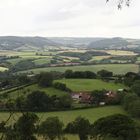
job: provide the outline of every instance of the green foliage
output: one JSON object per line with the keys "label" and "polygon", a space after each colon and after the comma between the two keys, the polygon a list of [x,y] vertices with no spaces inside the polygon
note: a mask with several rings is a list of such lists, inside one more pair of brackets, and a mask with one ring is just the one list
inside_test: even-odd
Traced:
{"label": "green foliage", "polygon": [[35,63],[30,60],[24,60],[20,61],[14,65],[11,69],[11,71],[18,72],[16,71],[27,70],[33,68],[35,68]]}
{"label": "green foliage", "polygon": [[[49,96],[46,94],[44,93],[46,92],[38,91],[34,91],[26,97],[28,98],[26,99],[24,104],[22,105],[24,108],[23,109],[28,109],[30,111],[41,111],[56,110],[70,108],[72,104],[72,99],[70,95],[60,96],[61,97],[53,96]],[[26,106],[24,107],[24,106],[25,103]]]}
{"label": "green foliage", "polygon": [[123,140],[137,140],[138,138],[137,139],[137,134],[134,122],[127,116],[118,114],[110,116],[103,118],[102,118],[98,120],[93,124],[93,128],[91,132],[91,135],[93,135],[93,137],[97,137],[99,136],[104,138],[106,136],[111,135],[113,137],[117,138],[121,138]]}
{"label": "green foliage", "polygon": [[85,78],[92,79],[96,78],[96,74],[94,72],[88,71],[77,71],[73,72],[72,70],[66,70],[64,76],[65,74],[65,78]]}
{"label": "green foliage", "polygon": [[125,95],[123,101],[123,106],[125,110],[129,110],[130,108],[131,103],[137,100],[138,98],[139,97],[135,94],[133,93],[129,93]]}
{"label": "green foliage", "polygon": [[105,70],[101,70],[97,72],[98,75],[103,78],[108,77],[112,77],[113,76],[113,72],[112,72]]}
{"label": "green foliage", "polygon": [[42,122],[39,128],[39,132],[46,140],[50,139],[48,140],[53,140],[57,138],[60,139],[61,139],[61,138],[63,134],[63,122],[60,121],[58,117],[51,117],[47,118],[44,122]]}
{"label": "green foliage", "polygon": [[44,87],[48,87],[52,86],[53,81],[53,77],[52,73],[40,73],[38,76],[38,82],[39,86]]}
{"label": "green foliage", "polygon": [[105,93],[107,93],[107,91],[105,90],[96,90],[92,91],[91,95],[93,98],[94,103],[98,105],[99,105],[100,102],[104,102],[105,100]]}
{"label": "green foliage", "polygon": [[139,96],[140,96],[140,88],[139,90],[140,86],[140,81],[137,81],[132,85],[131,90]]}
{"label": "green foliage", "polygon": [[4,140],[37,140],[35,136],[34,135],[36,132],[36,124],[38,120],[38,118],[35,114],[31,113],[23,113],[21,117],[13,124],[11,124],[5,127],[4,130],[6,131],[2,132],[5,134],[3,136]]}
{"label": "green foliage", "polygon": [[18,134],[19,138],[19,140],[36,140],[35,136],[34,135],[34,134],[36,130],[36,125],[35,125],[38,120],[38,117],[34,114],[30,113],[26,113],[22,115],[15,124],[15,128]]}
{"label": "green foliage", "polygon": [[35,91],[33,92],[27,96],[26,103],[26,107],[28,110],[37,111],[44,111],[49,110],[52,106],[52,101],[48,95],[46,94],[44,93],[46,92],[39,91]]}
{"label": "green foliage", "polygon": [[86,119],[81,117],[78,117],[75,119],[76,120],[68,124],[65,130],[67,133],[71,133],[78,134],[79,135],[79,139],[82,140],[87,140],[88,138],[89,133],[90,129],[90,124],[89,120]]}
{"label": "green foliage", "polygon": [[123,101],[123,105],[124,109],[128,111],[131,115],[131,116],[139,118],[140,116],[140,99],[137,95],[133,93],[128,93],[130,94],[125,95]]}
{"label": "green foliage", "polygon": [[64,91],[71,92],[71,90],[70,89],[66,87],[66,84],[58,82],[55,82],[53,85],[54,88]]}

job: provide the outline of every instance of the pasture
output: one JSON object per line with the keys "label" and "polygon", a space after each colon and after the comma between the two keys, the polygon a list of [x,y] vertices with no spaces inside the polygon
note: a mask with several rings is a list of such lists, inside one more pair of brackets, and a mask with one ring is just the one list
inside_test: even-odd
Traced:
{"label": "pasture", "polygon": [[111,71],[115,74],[124,74],[128,72],[133,72],[138,73],[139,71],[139,66],[135,64],[101,64],[99,65],[88,65],[76,66],[72,66],[56,67],[52,67],[40,68],[32,69],[24,71],[18,72],[21,73],[28,73],[32,72],[36,74],[41,72],[54,71],[65,72],[66,70],[81,71],[91,71],[96,73],[97,72],[103,69],[106,70]]}
{"label": "pasture", "polygon": [[[56,116],[60,118],[60,119],[65,125],[70,122],[74,120],[76,117],[81,116],[87,118],[92,123],[98,119],[102,117],[109,116],[107,115],[120,114],[126,114],[126,113],[122,108],[121,106],[103,106],[105,107],[101,107],[86,109],[75,110],[67,111],[61,111],[51,112],[37,113],[37,114],[41,120],[42,121],[46,119],[48,117],[52,117]],[[9,114],[8,112],[1,112],[0,115],[0,121],[3,121],[7,119]],[[17,119],[20,115],[20,113],[15,113],[14,118]]]}
{"label": "pasture", "polygon": [[108,90],[112,90],[115,91],[119,89],[126,88],[124,85],[120,84],[116,84],[112,82],[105,82],[101,80],[95,79],[64,79],[60,80],[56,80],[59,82],[66,84],[67,87],[71,89],[71,90],[76,92],[81,91],[87,91],[100,90],[104,89]]}
{"label": "pasture", "polygon": [[119,50],[107,50],[106,52],[111,55],[122,56],[134,56],[138,54],[131,51],[127,51]]}
{"label": "pasture", "polygon": [[[49,87],[51,88],[44,88],[40,87],[36,84],[34,85],[28,86],[24,88],[18,90],[8,93],[8,98],[13,99],[17,98],[18,97],[24,95],[22,96],[27,96],[29,94],[34,91],[38,91],[37,90],[45,92],[47,95],[51,96],[55,95],[58,96],[62,96],[67,94],[67,92],[63,91],[53,88]],[[3,93],[2,91],[1,93]]]}
{"label": "pasture", "polygon": [[[37,113],[38,117],[39,117],[40,121],[44,121],[46,118],[51,117],[55,117],[55,116],[59,117],[59,118],[64,124],[66,127],[66,123],[67,124],[72,121],[77,117],[79,116],[84,117],[90,121],[92,123],[93,123],[100,118],[115,114],[127,114],[122,108],[121,106],[107,106],[103,107],[94,108],[86,109],[77,110],[67,111],[63,111],[51,112]],[[0,122],[3,121],[7,120],[8,116],[9,118],[9,113],[7,112],[0,112]],[[18,119],[18,116],[19,118],[21,114],[19,113],[15,113],[11,119],[9,123],[14,123],[14,121]],[[78,136],[76,135],[66,135],[65,137],[69,140],[79,140]],[[115,140],[117,139],[106,138],[108,139],[104,139],[107,140]],[[39,138],[39,140],[44,140],[41,138]]]}

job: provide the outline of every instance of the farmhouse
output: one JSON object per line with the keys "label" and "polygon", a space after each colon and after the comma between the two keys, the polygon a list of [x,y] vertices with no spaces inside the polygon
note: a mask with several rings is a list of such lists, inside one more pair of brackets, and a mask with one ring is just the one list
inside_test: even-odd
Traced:
{"label": "farmhouse", "polygon": [[91,103],[93,99],[90,94],[89,92],[75,92],[77,93],[72,93],[71,96],[74,101],[79,101],[79,103],[86,103],[90,104]]}
{"label": "farmhouse", "polygon": [[[91,96],[90,92],[74,92],[76,93],[72,93],[71,96],[74,101],[78,101],[80,103],[84,103],[89,104],[98,102],[96,100],[96,96],[95,98],[92,96]],[[112,91],[108,91],[107,93],[104,93],[104,99],[101,99],[99,103],[100,106],[101,104],[101,106],[106,104],[114,100],[117,100],[118,98],[118,97],[117,93]]]}
{"label": "farmhouse", "polygon": [[118,94],[112,91],[110,91],[105,94],[108,98],[115,98],[117,95]]}

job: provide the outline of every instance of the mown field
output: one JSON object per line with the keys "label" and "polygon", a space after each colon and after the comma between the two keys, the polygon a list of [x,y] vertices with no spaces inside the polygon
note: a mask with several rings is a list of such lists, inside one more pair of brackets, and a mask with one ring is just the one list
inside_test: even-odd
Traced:
{"label": "mown field", "polygon": [[[102,117],[104,117],[115,114],[128,114],[120,107],[122,106],[105,106],[107,107],[102,107],[87,109],[76,110],[70,111],[64,111],[54,112],[38,113],[37,114],[40,120],[43,121],[48,117],[55,117],[55,116],[59,117],[60,120],[63,121],[63,122],[66,127],[66,123],[67,124],[75,119],[76,117],[81,116],[87,118],[92,123]],[[6,120],[8,118],[9,114],[8,112],[0,112],[0,122]],[[78,136],[76,135],[66,135],[65,137],[69,140],[79,140]],[[14,123],[14,121],[18,119],[18,116],[19,118],[21,114],[19,113],[15,113],[15,115],[11,119],[9,123]],[[106,139],[104,140],[115,140],[117,139],[108,138]],[[44,140],[41,138],[39,138],[39,140]]]}
{"label": "mown field", "polygon": [[[42,121],[46,119],[47,117],[58,116],[60,119],[65,125],[69,122],[73,121],[76,117],[81,116],[87,118],[92,123],[98,119],[102,117],[103,117],[114,114],[125,114],[127,113],[123,110],[121,106],[104,106],[106,107],[101,107],[86,109],[77,110],[67,111],[48,112],[44,113],[37,113],[37,114],[41,120]],[[1,112],[0,115],[0,121],[3,121],[7,119],[9,114],[8,112]],[[16,113],[14,116],[15,120],[16,119],[20,116],[20,113]]]}
{"label": "mown field", "polygon": [[78,71],[91,71],[96,72],[103,69],[111,71],[115,74],[124,74],[128,72],[134,72],[138,73],[139,71],[139,66],[135,64],[103,64],[103,65],[101,64],[99,65],[90,65],[76,66],[72,66],[58,67],[54,67],[40,68],[32,69],[24,71],[18,72],[21,73],[25,73],[29,72],[28,73],[32,72],[37,73],[49,71],[58,71],[63,72],[69,69],[69,70]]}
{"label": "mown field", "polygon": [[87,91],[100,90],[104,89],[108,90],[112,90],[115,91],[119,89],[126,88],[128,88],[121,84],[116,84],[112,82],[105,82],[101,80],[95,79],[61,79],[63,80],[58,80],[58,82],[61,82],[67,85],[67,87],[71,89],[73,91]]}
{"label": "mown field", "polygon": [[134,56],[138,54],[131,51],[127,51],[119,50],[107,50],[106,52],[111,55],[112,55],[116,56],[114,55],[118,56],[116,55],[121,56],[133,56],[134,54]]}

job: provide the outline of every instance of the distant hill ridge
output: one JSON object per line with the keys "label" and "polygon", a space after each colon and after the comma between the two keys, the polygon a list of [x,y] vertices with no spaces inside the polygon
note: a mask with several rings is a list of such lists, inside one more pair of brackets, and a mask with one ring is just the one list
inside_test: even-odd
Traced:
{"label": "distant hill ridge", "polygon": [[0,36],[0,50],[38,50],[42,50],[51,48],[70,47],[80,48],[103,49],[107,48],[110,49],[114,49],[124,47],[128,47],[126,46],[135,44],[139,46],[140,46],[140,40],[130,39],[126,39],[118,37],[114,38],[103,38],[97,37],[99,38],[95,38],[89,37],[91,38],[85,37],[38,37],[40,36],[33,37],[29,37],[11,36]]}

